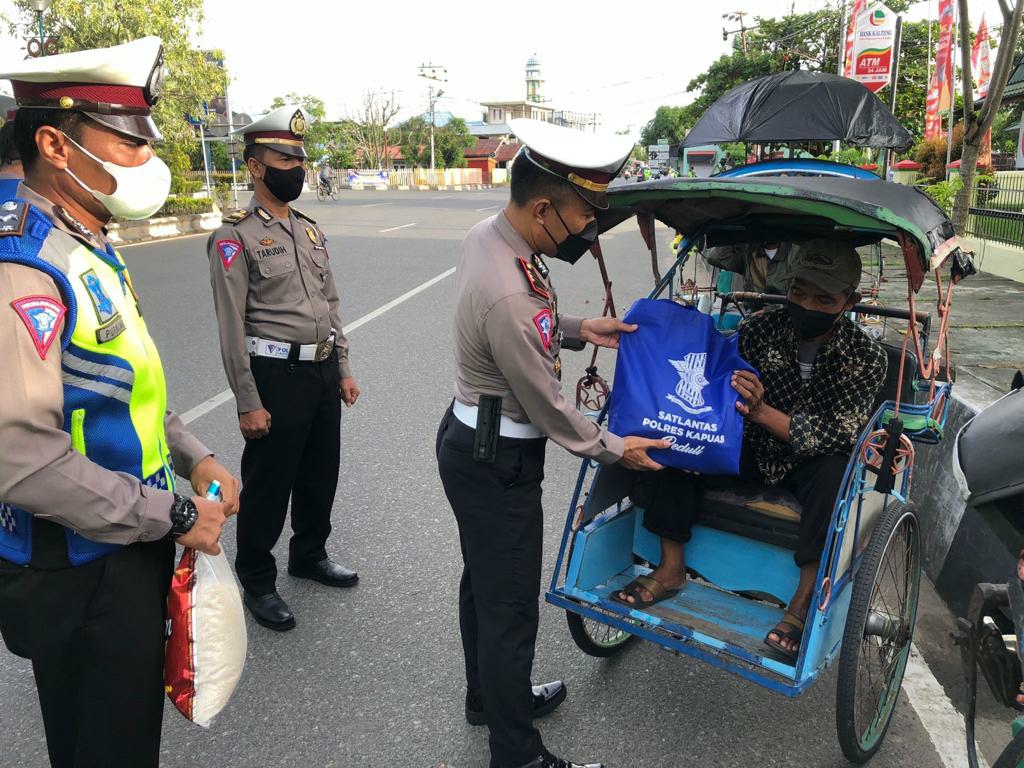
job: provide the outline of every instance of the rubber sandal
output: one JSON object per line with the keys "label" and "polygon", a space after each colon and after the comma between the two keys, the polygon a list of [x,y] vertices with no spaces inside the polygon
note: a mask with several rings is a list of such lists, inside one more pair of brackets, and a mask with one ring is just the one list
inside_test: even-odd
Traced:
{"label": "rubber sandal", "polygon": [[[769,631],[763,640],[764,644],[777,652],[790,661],[795,661],[798,656],[805,625],[805,621],[787,611],[776,627]],[[792,650],[782,645],[783,640],[797,643],[797,648]],[[770,637],[774,634],[778,636],[780,640],[774,640]],[[783,631],[778,627],[789,627]]]}
{"label": "rubber sandal", "polygon": [[[630,608],[641,609],[647,608],[657,603],[671,598],[680,593],[681,589],[668,589],[654,578],[647,576],[639,576],[623,588],[612,593],[611,599]],[[645,601],[641,595],[641,590],[645,590],[651,594],[653,599]],[[630,602],[627,597],[633,597],[636,602]]]}

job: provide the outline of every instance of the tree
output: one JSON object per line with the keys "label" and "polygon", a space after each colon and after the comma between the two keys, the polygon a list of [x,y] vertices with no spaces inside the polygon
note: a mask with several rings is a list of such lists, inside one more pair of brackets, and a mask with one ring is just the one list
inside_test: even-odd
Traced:
{"label": "tree", "polygon": [[[59,37],[62,53],[118,45],[149,35],[158,35],[163,41],[167,76],[162,97],[153,111],[153,117],[164,138],[155,150],[170,167],[173,176],[179,177],[191,167],[190,154],[197,141],[195,132],[185,116],[205,116],[204,105],[226,91],[225,71],[207,59],[207,54],[192,47],[190,38],[200,32],[204,18],[202,0],[62,0],[49,8],[44,19],[48,33]],[[16,6],[23,21],[11,25],[13,32],[20,28],[35,33],[35,16],[27,0],[17,0]],[[224,59],[220,51],[213,51],[213,58]]]}
{"label": "tree", "polygon": [[[475,139],[469,132],[465,120],[453,117],[443,126],[435,126],[434,132],[435,148],[435,167],[442,168],[465,167],[464,150],[474,145]],[[420,115],[407,120],[396,128],[396,134],[401,136],[402,155],[408,165],[418,167],[430,166],[430,121]]]}
{"label": "tree", "polygon": [[960,174],[963,186],[956,194],[952,217],[954,228],[958,235],[963,234],[975,178],[977,160],[985,134],[992,126],[999,108],[1019,40],[1024,0],[1019,0],[1011,7],[1008,0],[998,0],[1003,20],[1002,41],[992,70],[989,90],[979,113],[975,110],[971,61],[971,31],[967,0],[958,0],[960,16],[960,37],[962,77],[962,91],[964,111],[964,140]]}
{"label": "tree", "polygon": [[360,164],[365,167],[378,168],[391,167],[390,147],[401,143],[401,136],[389,130],[389,126],[401,108],[393,92],[368,91],[364,93],[360,107],[354,114],[348,117],[348,133],[360,158]]}
{"label": "tree", "polygon": [[677,145],[684,137],[687,129],[692,123],[686,124],[685,107],[659,106],[654,117],[642,128],[640,140],[641,145],[646,146],[657,144],[660,139],[667,138],[670,145]]}
{"label": "tree", "polygon": [[322,99],[312,95],[300,95],[294,92],[290,92],[284,97],[278,96],[273,99],[268,111],[287,105],[301,106],[310,118],[304,137],[305,148],[308,156],[313,163],[318,163],[333,150],[329,147],[343,143],[343,139],[337,132],[336,125],[326,122],[326,108]]}

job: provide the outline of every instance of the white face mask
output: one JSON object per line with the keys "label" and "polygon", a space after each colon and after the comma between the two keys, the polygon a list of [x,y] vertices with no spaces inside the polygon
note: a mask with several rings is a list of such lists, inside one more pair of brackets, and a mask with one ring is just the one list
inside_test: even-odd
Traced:
{"label": "white face mask", "polygon": [[69,137],[65,137],[81,151],[96,162],[114,178],[116,185],[114,193],[108,194],[90,188],[68,169],[67,173],[84,189],[101,202],[112,215],[122,219],[135,220],[148,218],[160,208],[166,200],[171,182],[171,174],[166,164],[155,155],[139,166],[127,167],[100,159]]}
{"label": "white face mask", "polygon": [[764,250],[769,260],[774,260],[778,250],[777,246],[776,248],[765,248]]}

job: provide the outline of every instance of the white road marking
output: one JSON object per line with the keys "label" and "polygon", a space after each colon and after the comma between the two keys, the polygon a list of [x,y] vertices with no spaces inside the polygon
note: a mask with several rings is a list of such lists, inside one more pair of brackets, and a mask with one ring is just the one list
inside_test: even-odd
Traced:
{"label": "white road marking", "polygon": [[416,223],[410,223],[406,224],[381,230],[379,230],[379,233],[386,233],[407,228],[416,226]]}
{"label": "white road marking", "polygon": [[[955,708],[932,673],[926,661],[919,652],[916,646],[912,644],[902,686],[912,706],[922,723],[945,768],[962,768],[966,763],[966,735],[964,718]],[[989,768],[979,749],[978,757],[981,768]]]}
{"label": "white road marking", "polygon": [[374,207],[390,205],[393,203],[389,202],[379,202],[377,203],[362,204],[358,207]]}
{"label": "white road marking", "polygon": [[[363,325],[373,320],[450,276],[456,271],[454,266],[421,284],[343,327],[343,333],[347,335]],[[184,425],[195,421],[221,405],[233,399],[233,394],[230,389],[226,389],[180,415]]]}
{"label": "white road marking", "polygon": [[498,207],[497,205],[492,205],[484,207],[480,208],[474,210],[480,212],[494,209]]}

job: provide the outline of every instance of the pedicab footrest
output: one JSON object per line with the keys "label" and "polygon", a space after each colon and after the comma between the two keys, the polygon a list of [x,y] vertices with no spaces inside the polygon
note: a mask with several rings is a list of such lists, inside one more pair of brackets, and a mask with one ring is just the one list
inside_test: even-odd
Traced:
{"label": "pedicab footrest", "polygon": [[789,493],[781,489],[762,486],[758,484],[730,481],[729,485],[707,489],[702,497],[700,521],[703,525],[790,549],[795,549],[798,541],[798,528],[801,511],[800,503]]}

